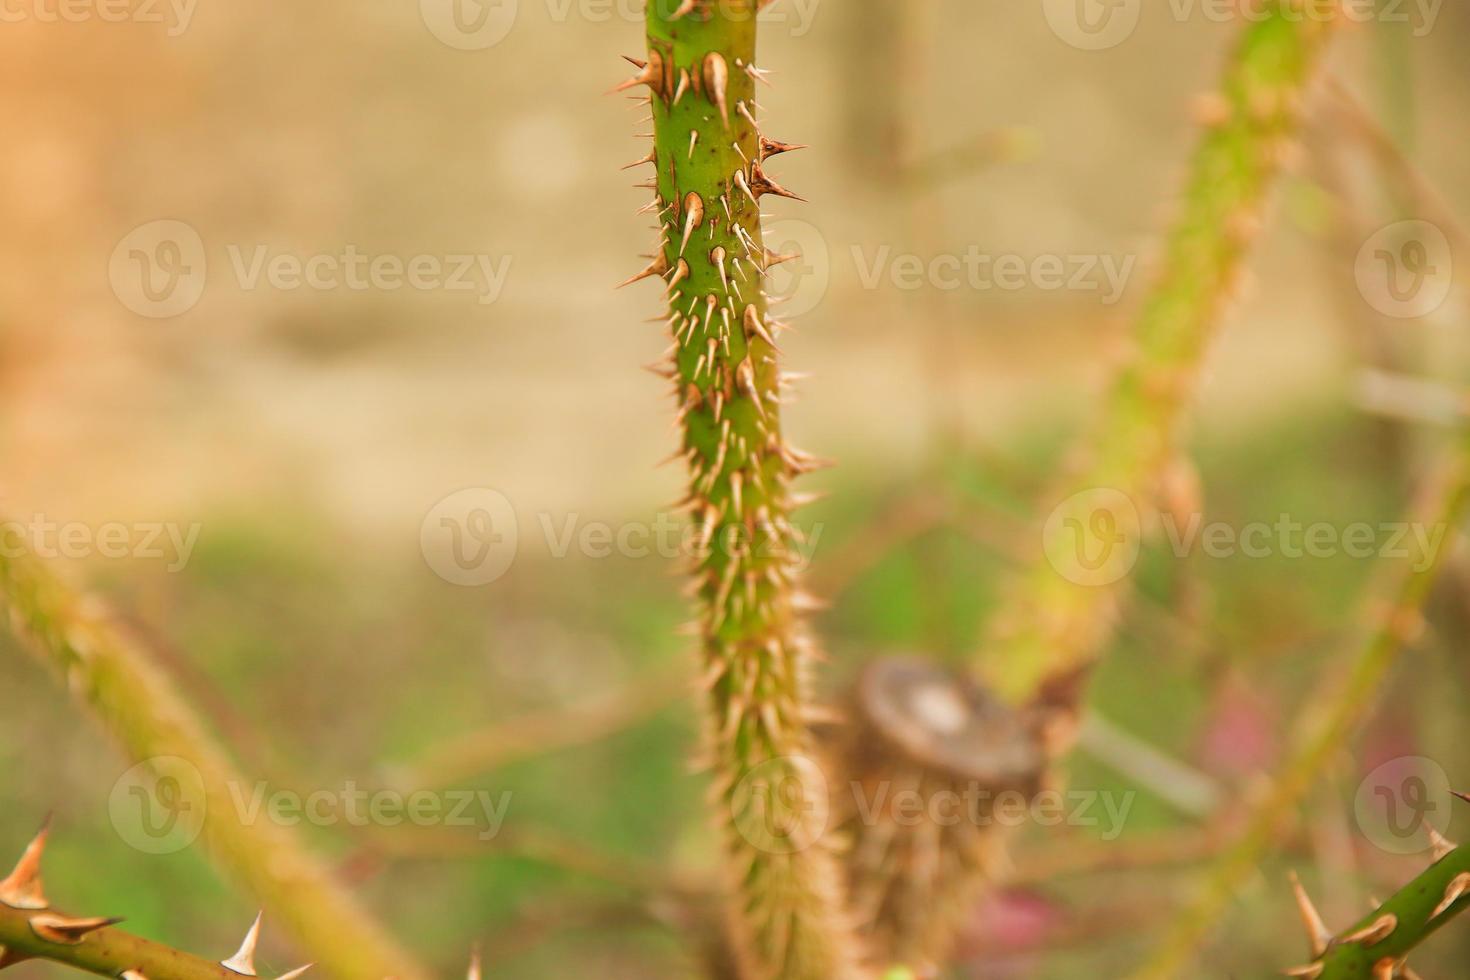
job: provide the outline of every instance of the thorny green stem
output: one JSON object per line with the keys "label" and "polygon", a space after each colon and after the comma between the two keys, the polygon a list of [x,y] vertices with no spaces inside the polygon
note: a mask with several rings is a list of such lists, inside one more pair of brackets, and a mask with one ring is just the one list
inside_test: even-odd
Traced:
{"label": "thorny green stem", "polygon": [[[1381,906],[1336,936],[1312,936],[1314,960],[1305,966],[1288,971],[1288,975],[1306,980],[1357,980],[1372,977],[1376,980],[1393,980],[1409,954],[1435,932],[1470,905],[1470,850],[1457,848],[1444,855]],[[1320,928],[1320,919],[1311,910],[1309,928]]]}
{"label": "thorny green stem", "polygon": [[769,317],[761,280],[777,260],[763,247],[759,199],[791,195],[764,172],[770,157],[793,147],[763,138],[755,123],[757,0],[650,0],[647,6],[648,61],[623,88],[646,85],[654,124],[653,183],[661,236],[653,263],[637,278],[658,277],[665,282],[673,344],[666,376],[673,382],[690,482],[687,504],[702,533],[694,570],[707,697],[706,752],[716,777],[712,792],[734,893],[731,925],[745,976],[789,980],[838,980],[856,975],[854,938],[843,922],[837,863],[821,839],[823,788],[809,732],[809,664],[814,654],[800,618],[804,599],[797,588],[790,480],[816,463],[784,442],[780,425],[781,389],[776,342],[781,326]]}
{"label": "thorny green stem", "polygon": [[[1119,560],[1137,544],[1141,514],[1171,463],[1175,433],[1188,405],[1194,380],[1224,306],[1236,289],[1245,257],[1259,236],[1270,191],[1299,124],[1303,98],[1332,25],[1319,17],[1303,16],[1300,0],[1269,0],[1265,16],[1248,24],[1226,68],[1219,92],[1201,100],[1199,114],[1205,130],[1189,169],[1179,216],[1168,233],[1157,278],[1133,328],[1130,355],[1113,384],[1090,443],[1085,468],[1064,493],[1051,521],[1078,534],[1044,535],[1042,554],[1033,557],[1012,589],[977,656],[975,668],[986,688],[1031,717],[1047,767],[1073,744],[1084,675],[1109,635],[1125,586],[1126,568],[1104,568],[1105,576],[1089,575],[1087,559]],[[904,861],[877,872],[877,886],[890,896],[924,895],[915,926],[902,928],[885,951],[912,958],[942,959],[960,921],[988,880],[990,855],[1003,845],[1003,834],[993,829],[977,837],[971,854],[953,854],[953,868],[928,859],[911,870]],[[861,828],[853,854],[863,854],[869,842],[885,854],[900,854],[925,846],[922,833],[895,831],[885,840]],[[857,882],[854,895],[873,890],[872,883]],[[859,867],[860,878],[876,874]]]}
{"label": "thorny green stem", "polygon": [[54,938],[46,939],[32,927],[32,921],[41,916],[42,933],[46,933],[45,923],[55,910],[33,910],[13,909],[0,902],[0,965],[31,958],[44,959],[103,976],[120,977],[128,970],[140,974],[148,980],[240,980],[240,975],[215,962],[107,926],[88,931],[74,942],[63,940],[64,934],[50,933]]}
{"label": "thorny green stem", "polygon": [[1421,610],[1450,551],[1470,499],[1470,433],[1462,433],[1448,473],[1437,482],[1427,500],[1408,518],[1418,526],[1444,529],[1444,536],[1431,552],[1385,568],[1397,576],[1387,604],[1375,617],[1376,626],[1340,682],[1325,686],[1303,710],[1293,738],[1293,748],[1271,788],[1252,811],[1242,831],[1214,864],[1197,898],[1187,905],[1146,965],[1134,975],[1134,980],[1163,980],[1180,975],[1182,966],[1217,924],[1243,882],[1254,872],[1261,858],[1279,838],[1292,813],[1375,702],[1389,671],[1407,644],[1415,639],[1421,624]]}
{"label": "thorny green stem", "polygon": [[[1114,535],[1136,536],[1142,510],[1173,451],[1174,436],[1189,401],[1196,373],[1226,304],[1236,290],[1243,261],[1260,232],[1269,194],[1300,119],[1304,91],[1312,79],[1331,24],[1301,14],[1298,0],[1272,0],[1269,15],[1247,27],[1217,93],[1201,100],[1199,114],[1206,129],[1191,164],[1179,215],[1167,236],[1159,273],[1132,331],[1132,354],[1114,382],[1092,441],[1088,466],[1067,491],[1058,519],[1075,518],[1080,541],[1067,534],[1056,535],[1013,593],[980,656],[981,671],[1004,698],[1022,703],[1054,683],[1063,686],[1093,661],[1110,630],[1123,583],[1096,584],[1081,567],[1074,576],[1057,571],[1080,564],[1075,544],[1089,557],[1125,554],[1132,542]],[[1104,498],[1083,491],[1109,491]]]}
{"label": "thorny green stem", "polygon": [[[60,672],[73,696],[95,712],[104,728],[139,762],[171,757],[182,759],[198,773],[203,793],[203,838],[214,861],[259,899],[329,975],[353,980],[391,976],[412,980],[428,975],[332,877],[289,827],[265,819],[246,821],[239,817],[230,789],[240,792],[245,780],[171,681],[96,599],[72,591],[33,557],[0,553],[0,602],[7,608],[13,629],[39,658]],[[182,812],[182,820],[201,819]]]}

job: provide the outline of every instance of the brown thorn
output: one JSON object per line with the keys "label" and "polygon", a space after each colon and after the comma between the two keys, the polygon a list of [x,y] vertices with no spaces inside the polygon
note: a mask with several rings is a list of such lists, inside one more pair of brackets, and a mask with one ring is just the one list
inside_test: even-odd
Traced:
{"label": "brown thorn", "polygon": [[29,842],[14,868],[0,884],[0,902],[12,908],[30,910],[44,909],[50,906],[44,895],[40,866],[45,846],[49,836],[51,817],[48,815],[34,838]]}
{"label": "brown thorn", "polygon": [[221,965],[232,972],[245,976],[257,976],[254,963],[254,956],[258,942],[262,918],[262,913],[258,912],[236,953],[228,959],[221,961]]}
{"label": "brown thorn", "polygon": [[766,344],[779,351],[774,339],[760,320],[759,314],[754,304],[746,306],[743,315],[743,323],[748,335],[752,333],[761,338]]}
{"label": "brown thorn", "polygon": [[1332,933],[1325,925],[1318,911],[1300,881],[1296,872],[1292,871],[1289,876],[1290,881],[1295,897],[1299,915],[1308,934],[1310,950],[1313,957],[1320,957],[1325,951],[1332,938]]}
{"label": "brown thorn", "polygon": [[759,159],[764,160],[770,157],[783,153],[807,148],[807,144],[789,144],[760,136],[760,145]]}
{"label": "brown thorn", "polygon": [[62,945],[78,945],[89,933],[124,921],[119,917],[101,917],[75,918],[47,912],[32,916],[29,921],[32,931],[43,940]]}
{"label": "brown thorn", "polygon": [[650,149],[647,155],[623,166],[619,169],[625,170],[648,163],[654,163],[656,159],[656,150]]}
{"label": "brown thorn", "polygon": [[667,259],[661,251],[647,267],[618,284],[615,288],[620,289],[633,283],[652,276],[664,276],[668,270]]}
{"label": "brown thorn", "polygon": [[1431,847],[1432,860],[1436,863],[1457,849],[1457,845],[1447,839],[1432,825],[1426,822],[1425,826]]}
{"label": "brown thorn", "polygon": [[729,117],[727,97],[728,85],[728,67],[722,55],[718,52],[710,52],[704,60],[703,73],[706,91],[719,112],[724,129],[729,129]]}
{"label": "brown thorn", "polygon": [[1453,879],[1446,888],[1442,901],[1438,904],[1429,917],[1431,921],[1443,914],[1470,891],[1470,872],[1460,874]]}
{"label": "brown thorn", "polygon": [[1300,980],[1317,980],[1325,970],[1325,963],[1313,963],[1284,971],[1284,976],[1296,978]]}
{"label": "brown thorn", "polygon": [[698,193],[691,191],[686,197],[684,203],[684,209],[686,217],[679,252],[679,256],[683,255],[693,231],[700,227],[704,218],[704,203]]}
{"label": "brown thorn", "polygon": [[669,281],[666,294],[671,294],[679,283],[685,279],[690,275],[690,267],[686,259],[680,258]]}
{"label": "brown thorn", "polygon": [[1377,961],[1373,966],[1372,980],[1393,980],[1398,966],[1398,961],[1391,957],[1386,957]]}
{"label": "brown thorn", "polygon": [[1377,944],[1390,936],[1398,927],[1398,917],[1390,912],[1380,916],[1368,925],[1343,936],[1341,941],[1345,944],[1360,943],[1366,947]]}
{"label": "brown thorn", "polygon": [[768,177],[763,171],[758,161],[752,165],[750,183],[756,197],[769,193],[804,202],[805,199],[786,189]]}
{"label": "brown thorn", "polygon": [[314,963],[308,963],[280,976],[276,980],[297,980],[315,965]]}
{"label": "brown thorn", "polygon": [[652,92],[661,95],[663,87],[663,70],[662,59],[656,52],[652,52],[649,61],[642,66],[639,73],[609,89],[605,94],[612,94],[627,90],[641,84],[647,85]]}

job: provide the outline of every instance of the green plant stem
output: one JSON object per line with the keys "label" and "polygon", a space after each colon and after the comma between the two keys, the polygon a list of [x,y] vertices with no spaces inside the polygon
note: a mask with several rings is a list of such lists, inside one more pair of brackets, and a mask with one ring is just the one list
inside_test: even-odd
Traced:
{"label": "green plant stem", "polygon": [[0,596],[15,632],[38,657],[61,675],[73,696],[92,711],[133,761],[180,758],[198,774],[203,796],[202,835],[212,859],[268,908],[326,973],[349,980],[394,976],[408,980],[428,975],[332,877],[325,866],[312,855],[291,828],[265,818],[243,820],[235,805],[235,794],[248,795],[248,784],[168,677],[96,599],[73,591],[30,555],[15,556],[13,549],[0,552]]}
{"label": "green plant stem", "polygon": [[12,961],[30,958],[43,959],[104,976],[119,977],[126,971],[137,971],[150,980],[239,980],[240,975],[219,964],[108,926],[89,932],[76,943],[56,942],[43,938],[30,925],[37,916],[54,914],[54,910],[31,910],[13,909],[0,902],[0,959],[7,957]]}
{"label": "green plant stem", "polygon": [[686,502],[701,533],[693,569],[707,702],[705,755],[716,776],[713,799],[733,892],[731,925],[745,976],[789,980],[829,980],[857,975],[854,938],[843,922],[837,861],[822,842],[824,788],[808,729],[811,644],[801,621],[790,482],[814,462],[783,440],[780,424],[781,383],[775,341],[781,327],[769,319],[761,281],[774,259],[762,244],[759,198],[791,195],[765,174],[766,161],[789,147],[764,139],[755,126],[756,0],[650,1],[647,6],[648,63],[628,86],[647,86],[654,127],[655,203],[662,231],[656,257],[644,275],[665,280],[673,344],[667,375],[674,385],[691,488]]}
{"label": "green plant stem", "polygon": [[[1175,452],[1175,435],[1190,400],[1195,377],[1226,303],[1235,291],[1246,255],[1259,236],[1268,199],[1290,140],[1299,128],[1302,103],[1332,24],[1303,14],[1298,0],[1271,0],[1260,19],[1248,24],[1226,68],[1219,92],[1200,101],[1203,136],[1191,162],[1178,217],[1168,233],[1157,278],[1133,328],[1130,353],[1105,402],[1080,475],[1066,485],[1037,555],[1030,557],[990,627],[973,665],[984,687],[1033,717],[1046,768],[1074,743],[1084,676],[1111,632],[1126,585],[1126,564],[1100,579],[1081,566],[1077,551],[1118,562],[1138,546],[1141,522]],[[990,878],[989,853],[1004,847],[1003,833],[991,826],[970,854],[959,854],[942,878],[921,864],[917,872],[894,860],[854,868],[853,894],[895,895],[894,908],[914,905],[907,895],[925,895],[919,909],[908,910],[922,925],[904,927],[880,953],[942,960],[958,925]],[[875,832],[859,827],[853,853],[903,854],[923,846],[926,829]],[[1083,533],[1078,540],[1050,534],[1053,525],[1066,528],[1069,516]]]}
{"label": "green plant stem", "polygon": [[1417,633],[1423,607],[1440,570],[1451,551],[1470,496],[1470,435],[1461,433],[1453,462],[1425,503],[1407,517],[1416,526],[1445,530],[1434,551],[1384,568],[1397,577],[1385,606],[1374,616],[1375,627],[1339,682],[1325,685],[1303,711],[1293,737],[1293,748],[1269,791],[1254,808],[1240,832],[1209,871],[1199,895],[1186,906],[1145,966],[1134,975],[1134,980],[1163,980],[1180,975],[1181,969],[1220,920],[1244,881],[1255,871],[1262,856],[1278,841],[1292,814],[1373,705],[1392,666]]}
{"label": "green plant stem", "polygon": [[[1085,536],[1078,543],[1093,555],[1108,547],[1120,556],[1136,545],[1140,514],[1148,510],[1154,487],[1172,454],[1175,434],[1190,400],[1196,374],[1224,308],[1236,290],[1244,260],[1261,232],[1262,218],[1287,145],[1298,129],[1304,92],[1313,77],[1331,25],[1302,14],[1295,0],[1272,0],[1268,15],[1247,26],[1217,93],[1199,103],[1205,131],[1190,167],[1179,216],[1168,234],[1159,273],[1132,331],[1131,355],[1115,380],[1089,447],[1089,460],[1081,475],[1056,499],[1074,501]],[[1020,703],[1091,664],[1111,629],[1126,576],[1105,584],[1059,573],[1059,564],[1073,561],[1072,539],[1053,541],[1018,583],[980,654],[980,671],[1003,698]],[[1127,500],[1134,513],[1102,513],[1092,500],[1073,495],[1099,489],[1109,491],[1108,500]],[[1126,539],[1097,539],[1091,531],[1127,535]]]}
{"label": "green plant stem", "polygon": [[[1470,889],[1463,884],[1470,875],[1470,850],[1458,848],[1437,861],[1382,905],[1334,938],[1325,952],[1312,963],[1323,967],[1314,980],[1354,980],[1371,976],[1375,968],[1385,960],[1396,963],[1401,961],[1439,929],[1470,906]],[[1374,935],[1375,926],[1386,929],[1391,928],[1381,939]],[[1316,972],[1310,967],[1305,970],[1308,975]]]}

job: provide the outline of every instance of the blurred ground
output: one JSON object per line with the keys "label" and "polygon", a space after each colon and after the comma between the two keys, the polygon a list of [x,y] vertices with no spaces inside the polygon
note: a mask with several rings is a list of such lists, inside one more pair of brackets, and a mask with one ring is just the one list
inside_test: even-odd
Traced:
{"label": "blurred ground", "polygon": [[[284,784],[388,779],[393,762],[484,723],[624,689],[682,667],[681,607],[667,558],[556,557],[543,525],[648,522],[679,492],[663,383],[638,369],[664,347],[653,288],[613,291],[651,238],[622,165],[643,152],[633,103],[601,95],[641,43],[638,23],[580,6],[522,0],[512,30],[489,50],[459,50],[435,38],[417,4],[202,7],[175,37],[164,24],[21,20],[0,25],[0,263],[0,510],[65,521],[199,524],[198,544],[180,573],[149,559],[72,562],[151,628],[248,767]],[[1035,495],[1115,359],[1194,130],[1190,98],[1210,84],[1235,27],[1150,14],[1119,49],[1079,52],[1052,34],[1037,4],[915,3],[911,37],[870,38],[855,2],[818,4],[801,36],[796,15],[767,29],[762,59],[777,84],[761,97],[769,134],[814,148],[779,158],[779,179],[812,202],[772,206],[784,237],[808,247],[788,287],[803,310],[784,345],[791,369],[812,372],[788,418],[797,443],[843,463],[809,482],[834,494],[809,520],[822,529],[812,574],[837,601],[822,623],[841,678],[872,653],[916,648],[961,657],[973,641]],[[1196,445],[1212,518],[1387,520],[1402,509],[1402,479],[1367,447],[1378,430],[1353,404],[1360,355],[1345,309],[1361,308],[1324,191],[1307,165],[1293,178],[1203,387]],[[1270,766],[1272,744],[1326,656],[1340,651],[1371,566],[1356,560],[1177,562],[1154,545],[1143,566],[1146,595],[1098,683],[1098,708],[1114,722],[1200,768],[1235,800]],[[7,640],[0,654],[0,840],[18,846],[44,811],[58,811],[52,890],[70,906],[127,914],[133,928],[203,951],[232,948],[249,912],[196,855],[147,856],[124,847],[108,827],[107,794],[125,764]],[[621,888],[519,856],[352,867],[412,943],[449,970],[478,936],[508,977],[680,975],[677,945],[658,927],[627,928]],[[507,826],[550,829],[630,860],[698,869],[710,864],[688,710],[677,705],[601,742],[495,771],[472,783],[515,792]],[[1371,759],[1418,752],[1463,767],[1464,631],[1446,628],[1397,684],[1360,751],[1335,774],[1304,866],[1323,866],[1341,919],[1405,874],[1407,864],[1340,843],[1352,830],[1333,823]],[[981,976],[1114,976],[1143,949],[1158,898],[1190,882],[1179,873],[1080,878],[1026,889],[995,922],[1022,924],[976,942],[1030,944]],[[1349,30],[1331,69],[1377,108],[1385,103],[1384,51],[1405,50],[1412,95],[1390,124],[1452,211],[1464,214],[1470,166],[1463,59],[1470,12],[1448,4],[1427,36]],[[961,255],[971,246],[994,255],[1090,255],[1138,261],[1118,304],[1084,291],[866,288],[878,254]],[[267,255],[485,256],[510,265],[494,303],[467,289],[247,287],[235,267],[263,246]],[[467,486],[497,488],[519,516],[520,550],[507,575],[469,589],[435,577],[419,548],[424,516],[446,495]],[[119,296],[113,252],[135,228],[167,218],[197,231],[208,263],[198,303],[173,318],[140,317]],[[1209,975],[1258,974],[1301,952],[1274,866],[1208,962]],[[889,90],[899,93],[898,154],[918,160],[996,132],[1009,151],[918,192],[860,161],[885,122],[871,117]],[[1416,369],[1456,376],[1464,346],[1462,294],[1429,319],[1394,326]],[[1072,773],[1077,785],[1142,790],[1130,835],[1191,825],[1150,790],[1083,754]],[[1376,189],[1354,202],[1367,231],[1402,216]],[[1342,153],[1352,187],[1379,187],[1364,152]],[[1463,962],[1468,943],[1446,936],[1421,966]],[[940,530],[901,516],[952,507]],[[1407,439],[1416,466],[1433,446],[1417,429]],[[1466,625],[1454,594],[1441,598],[1450,627]],[[1038,967],[1036,946],[1079,947]]]}

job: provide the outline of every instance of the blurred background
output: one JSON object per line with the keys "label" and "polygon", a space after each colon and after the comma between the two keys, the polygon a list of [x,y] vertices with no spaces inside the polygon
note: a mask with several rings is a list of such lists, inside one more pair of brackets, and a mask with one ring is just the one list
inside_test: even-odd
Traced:
{"label": "blurred background", "polygon": [[[689,975],[679,937],[643,899],[649,880],[706,875],[715,863],[701,800],[676,557],[626,529],[662,527],[681,484],[664,382],[641,370],[667,343],[653,286],[614,290],[653,242],[639,171],[617,169],[646,151],[640,107],[607,90],[642,46],[641,15],[631,0],[153,5],[18,5],[0,22],[0,453],[0,509],[29,541],[128,611],[252,775],[299,791],[405,784],[428,759],[448,786],[511,795],[498,834],[305,828],[362,893],[436,966],[456,972],[477,940],[498,977]],[[765,132],[812,148],[776,160],[775,177],[812,203],[772,203],[770,244],[803,250],[776,278],[795,329],[783,341],[788,369],[810,373],[786,421],[798,444],[841,464],[806,480],[829,498],[804,514],[833,688],[874,655],[913,651],[956,660],[969,653],[1015,558],[1035,547],[1034,501],[1095,404],[1139,300],[1210,89],[1240,25],[1191,4],[1149,2],[1102,48],[1057,22],[1057,4],[778,0],[761,35]],[[1432,302],[1385,301],[1362,251],[1403,220],[1430,222],[1452,251],[1469,198],[1470,9],[1394,2],[1338,38],[1268,230],[1210,362],[1189,436],[1205,521],[1351,524],[1394,520],[1435,454],[1465,369],[1465,295],[1448,287],[1453,254],[1431,241]],[[1073,786],[1138,794],[1117,841],[1084,827],[1023,836],[1014,881],[976,911],[957,976],[1114,977],[1136,961],[1192,886],[1218,835],[1271,771],[1295,708],[1349,650],[1374,564],[1360,557],[1179,556],[1156,534],[1138,566],[1142,590],[1093,688],[1098,726],[1069,768]],[[253,911],[193,849],[154,855],[130,846],[109,817],[109,795],[130,764],[9,637],[0,640],[0,845],[18,852],[45,812],[56,811],[49,891],[66,907],[126,915],[131,929],[207,955],[230,953]],[[1419,867],[1354,819],[1354,794],[1381,763],[1426,757],[1464,784],[1469,567],[1458,553],[1435,601],[1435,626],[1281,847],[1205,954],[1203,976],[1259,975],[1302,958],[1284,869],[1300,868],[1340,926]],[[1419,972],[1452,977],[1470,942],[1453,928],[1427,949]],[[496,549],[489,571],[452,560],[466,542]],[[264,963],[284,969],[298,954],[270,932]],[[60,968],[25,964],[17,977],[61,976]]]}

